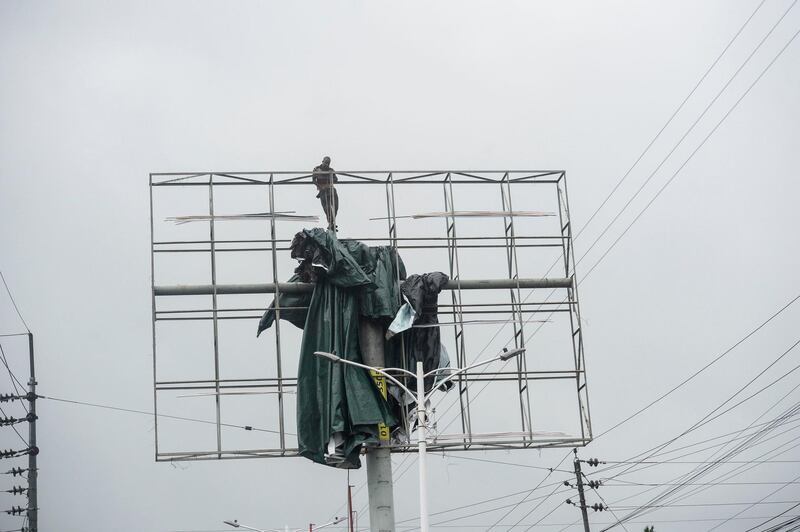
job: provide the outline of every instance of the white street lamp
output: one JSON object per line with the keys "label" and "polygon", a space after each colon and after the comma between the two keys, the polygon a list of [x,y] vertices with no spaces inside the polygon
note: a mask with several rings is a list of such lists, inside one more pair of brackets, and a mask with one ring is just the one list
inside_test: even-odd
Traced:
{"label": "white street lamp", "polygon": [[238,524],[238,520],[229,521],[225,520],[223,523],[236,528],[242,528],[256,532],[282,532],[274,529],[268,531],[252,527],[239,523]]}
{"label": "white street lamp", "polygon": [[[328,359],[335,363],[343,363],[369,370],[373,370],[381,374],[397,385],[416,400],[418,421],[417,440],[418,449],[419,477],[420,532],[429,532],[429,518],[427,498],[427,463],[426,458],[428,431],[426,402],[434,390],[459,375],[473,369],[499,360],[506,361],[523,353],[526,348],[518,348],[510,350],[504,348],[502,352],[496,357],[479,362],[464,368],[439,368],[424,374],[422,361],[416,361],[416,374],[402,368],[378,368],[344,359],[336,354],[319,351],[313,353],[317,356]],[[426,395],[424,391],[424,379],[436,373],[449,371],[453,372],[442,380],[436,383],[433,389]],[[416,379],[416,392],[412,391],[387,371],[400,372]]]}
{"label": "white street lamp", "polygon": [[[277,529],[263,530],[239,523],[237,520],[230,521],[224,519],[223,523],[235,528],[242,528],[256,532],[285,532]],[[323,525],[315,526],[309,523],[309,531],[317,530],[340,523],[346,519],[346,517],[337,517],[332,521]],[[291,532],[304,532],[304,529],[295,529]],[[288,525],[285,530],[288,532]]]}
{"label": "white street lamp", "polygon": [[[317,530],[341,523],[347,519],[346,517],[337,517],[332,521],[322,525],[316,526],[312,524],[309,525],[309,532],[313,532],[313,530]],[[296,532],[302,532],[301,530]]]}

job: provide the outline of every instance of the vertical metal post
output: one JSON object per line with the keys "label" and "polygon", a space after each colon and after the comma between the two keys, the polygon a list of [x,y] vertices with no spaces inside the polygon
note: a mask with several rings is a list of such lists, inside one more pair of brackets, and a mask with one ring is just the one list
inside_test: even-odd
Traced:
{"label": "vertical metal post", "polygon": [[28,335],[29,349],[29,368],[30,372],[29,389],[29,413],[32,414],[32,420],[29,424],[29,437],[28,441],[30,450],[28,456],[28,507],[27,512],[30,532],[38,532],[38,478],[37,459],[38,451],[36,435],[36,385],[34,357],[34,350],[33,335],[29,331]]}
{"label": "vertical metal post", "polygon": [[348,526],[349,532],[354,532],[353,521],[352,493],[352,485],[348,484],[347,495],[348,499],[347,503],[348,511]]}
{"label": "vertical metal post", "polygon": [[[467,366],[464,335],[462,297],[460,285],[460,272],[455,217],[451,215],[446,218],[446,223],[449,270],[450,278],[459,284],[457,289],[450,292],[453,305],[453,311],[457,365],[462,368]],[[463,374],[459,374],[458,381],[461,412],[462,431],[466,436],[464,440],[464,448],[467,449],[472,439],[468,386],[467,380]],[[447,173],[445,180],[443,184],[444,188],[445,210],[450,213],[455,212],[451,173]]]}
{"label": "vertical metal post", "polygon": [[[571,338],[574,358],[579,417],[581,424],[581,437],[585,439],[591,439],[592,433],[588,400],[588,392],[586,378],[582,332],[575,266],[573,243],[572,228],[570,216],[565,172],[562,172],[556,185],[560,224],[561,228],[564,265],[564,276],[573,280],[572,286],[567,289],[567,302],[569,306],[569,313],[572,337]],[[562,192],[561,186],[562,180],[564,188]]]}
{"label": "vertical metal post", "polygon": [[418,442],[419,484],[419,494],[420,532],[429,532],[429,517],[427,487],[427,446],[428,426],[425,399],[424,374],[423,363],[418,360],[416,364],[416,398],[418,418],[417,438]]}
{"label": "vertical metal post", "polygon": [[[391,451],[387,444],[367,448],[366,457],[370,515],[370,528],[372,532],[395,532]],[[365,364],[382,369],[385,365],[384,338],[383,327],[377,322],[363,317],[360,322],[359,333],[359,341]],[[386,440],[382,440],[388,444],[388,426],[386,432]],[[383,435],[383,426],[379,430]]]}
{"label": "vertical metal post", "polygon": [[574,470],[575,472],[580,505],[585,532],[590,532],[585,496],[584,491],[583,480],[580,465],[580,461],[577,456],[577,449],[575,449]]}
{"label": "vertical metal post", "polygon": [[219,356],[218,327],[218,308],[216,274],[216,253],[214,207],[213,174],[209,174],[209,204],[210,226],[210,246],[211,268],[212,296],[212,312],[213,332],[215,393],[217,441],[218,458],[221,458],[221,422]]}
{"label": "vertical metal post", "polygon": [[[398,238],[395,193],[393,172],[388,173],[386,185],[387,217],[389,242],[392,249],[397,270],[396,281],[399,287],[401,283],[400,258],[398,248]],[[400,405],[403,413],[401,422],[407,434],[410,434],[411,430],[408,424],[409,410],[406,405]],[[408,367],[408,363],[406,351],[404,335],[400,335],[400,349],[402,360],[402,368]],[[403,302],[403,297],[400,293],[398,304],[402,306]]]}
{"label": "vertical metal post", "polygon": [[[509,279],[517,280],[517,286],[510,291],[512,315],[514,348],[525,348],[524,323],[521,304],[522,300],[521,291],[519,285],[519,265],[517,253],[509,173],[506,173],[500,183],[503,212],[509,212],[508,218],[503,217]],[[524,351],[523,354],[516,357],[518,377],[518,387],[522,432],[527,431],[532,438],[532,424],[529,385],[527,370],[527,355]]]}
{"label": "vertical metal post", "polygon": [[[275,288],[275,322],[274,322],[276,342],[276,364],[278,395],[280,443],[281,451],[285,452],[286,447],[285,442],[284,407],[284,393],[283,386],[280,323],[280,293],[277,266],[276,222],[273,215],[270,219],[271,248],[273,281]],[[274,175],[270,173],[269,184],[269,212],[275,213],[274,186]]]}
{"label": "vertical metal post", "polygon": [[151,238],[150,251],[151,277],[152,337],[153,363],[153,395],[154,413],[153,417],[155,446],[154,444],[155,461],[158,459],[159,450],[158,427],[158,395],[156,383],[157,379],[156,321],[155,272],[155,258],[154,246],[155,239],[154,232],[153,179],[151,173],[149,179],[150,221],[150,234]]}

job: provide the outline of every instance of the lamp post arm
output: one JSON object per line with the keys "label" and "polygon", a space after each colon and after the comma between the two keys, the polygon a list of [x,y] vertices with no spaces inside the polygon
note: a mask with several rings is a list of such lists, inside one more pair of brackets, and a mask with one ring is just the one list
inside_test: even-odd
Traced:
{"label": "lamp post arm", "polygon": [[256,532],[278,532],[273,530],[267,531],[253,527],[240,523],[237,521],[232,522],[224,521],[224,524],[228,524],[230,526],[237,528],[242,528]]}
{"label": "lamp post arm", "polygon": [[324,528],[334,525],[338,524],[344,521],[345,519],[343,516],[342,518],[338,518],[328,523],[318,526],[313,527],[318,530]]}
{"label": "lamp post arm", "polygon": [[490,359],[473,364],[464,368],[451,368],[453,367],[440,368],[433,370],[424,375],[426,377],[442,371],[455,371],[441,381],[437,383],[435,387],[431,389],[429,393],[424,396],[422,400],[423,402],[427,401],[435,390],[442,385],[452,380],[459,375],[475,368],[500,360],[499,356],[494,358]]}
{"label": "lamp post arm", "polygon": [[[407,393],[416,398],[417,394],[412,391],[397,379],[383,369],[367,365],[344,359],[340,359],[338,362],[369,370],[373,370],[379,373],[397,385]],[[407,373],[412,376],[415,374],[401,368],[386,368],[395,371],[399,371]]]}

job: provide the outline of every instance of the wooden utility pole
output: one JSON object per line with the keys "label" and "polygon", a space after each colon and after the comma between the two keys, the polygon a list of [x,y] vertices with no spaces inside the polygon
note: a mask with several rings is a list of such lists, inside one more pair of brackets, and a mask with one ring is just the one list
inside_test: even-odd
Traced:
{"label": "wooden utility pole", "polygon": [[575,458],[574,461],[574,469],[576,477],[577,486],[579,497],[579,504],[582,515],[585,532],[590,532],[585,496],[584,491],[583,479],[581,471],[580,461],[577,456],[577,449],[574,449]]}

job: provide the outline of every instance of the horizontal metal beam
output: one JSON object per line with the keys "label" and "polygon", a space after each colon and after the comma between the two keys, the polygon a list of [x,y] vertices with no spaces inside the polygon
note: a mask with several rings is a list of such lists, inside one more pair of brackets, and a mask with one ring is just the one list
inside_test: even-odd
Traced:
{"label": "horizontal metal beam", "polygon": [[[503,289],[520,288],[524,289],[541,288],[572,288],[572,278],[527,278],[525,279],[494,279],[449,281],[444,288],[448,290]],[[211,285],[174,285],[172,286],[154,286],[154,296],[212,295],[215,288]],[[263,283],[261,284],[238,284],[216,285],[216,295],[276,293],[276,283]],[[306,283],[292,282],[290,283],[277,283],[277,288],[280,292],[289,294],[306,293],[313,291],[313,283]]]}

